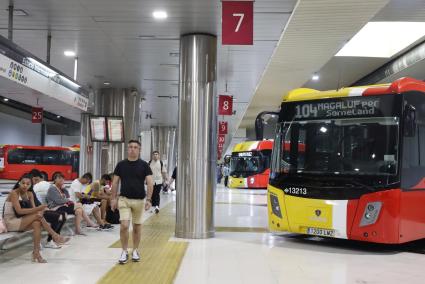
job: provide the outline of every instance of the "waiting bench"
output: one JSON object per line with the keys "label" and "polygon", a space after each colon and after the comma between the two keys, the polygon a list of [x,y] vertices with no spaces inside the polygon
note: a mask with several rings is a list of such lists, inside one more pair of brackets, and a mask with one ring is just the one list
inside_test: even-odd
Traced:
{"label": "waiting bench", "polygon": [[[7,241],[12,239],[16,239],[22,236],[25,236],[32,232],[32,230],[27,230],[29,231],[19,232],[12,232],[0,233],[0,250],[4,250],[4,246]],[[0,195],[0,216],[3,217],[4,204],[6,201],[8,195],[7,194],[4,194]],[[74,219],[76,217],[73,215],[68,215],[67,220],[67,222]]]}

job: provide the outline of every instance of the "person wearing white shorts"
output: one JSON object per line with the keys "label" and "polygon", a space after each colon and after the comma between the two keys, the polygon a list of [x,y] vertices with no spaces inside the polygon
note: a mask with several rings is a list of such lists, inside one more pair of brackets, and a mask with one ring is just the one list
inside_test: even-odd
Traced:
{"label": "person wearing white shorts", "polygon": [[69,191],[71,200],[75,202],[80,202],[83,204],[83,208],[84,212],[88,215],[93,215],[96,220],[97,224],[99,225],[99,229],[106,229],[104,223],[101,218],[100,208],[96,202],[88,202],[84,193],[86,187],[91,183],[92,179],[92,173],[85,173],[82,177],[75,179],[71,184]]}

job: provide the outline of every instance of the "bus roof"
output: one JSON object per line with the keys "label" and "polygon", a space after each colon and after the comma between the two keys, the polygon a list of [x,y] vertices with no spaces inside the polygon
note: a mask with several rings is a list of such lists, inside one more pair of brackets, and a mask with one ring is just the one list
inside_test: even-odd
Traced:
{"label": "bus roof", "polygon": [[273,146],[273,140],[264,140],[260,141],[247,141],[236,144],[233,149],[232,152],[239,152],[254,151],[267,150],[267,149],[271,150]]}
{"label": "bus roof", "polygon": [[74,147],[70,147],[52,146],[39,146],[25,145],[7,144],[0,144],[0,148],[11,148],[26,149],[45,150],[66,150],[79,151],[79,148]]}
{"label": "bus roof", "polygon": [[336,90],[321,91],[307,88],[299,88],[291,91],[283,97],[283,102],[298,101],[332,98],[341,97],[364,96],[392,94],[398,94],[409,91],[416,91],[425,92],[425,82],[411,78],[404,77],[397,80],[392,83],[376,85],[362,86],[343,88]]}

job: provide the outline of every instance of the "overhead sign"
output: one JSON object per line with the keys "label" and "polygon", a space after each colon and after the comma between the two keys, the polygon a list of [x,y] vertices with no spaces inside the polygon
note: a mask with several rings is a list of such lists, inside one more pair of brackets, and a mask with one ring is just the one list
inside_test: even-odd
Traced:
{"label": "overhead sign", "polygon": [[60,72],[52,69],[47,65],[38,60],[31,54],[0,36],[0,76],[32,89],[40,93],[56,99],[74,107],[87,111],[89,100],[86,92],[83,88]]}
{"label": "overhead sign", "polygon": [[222,45],[253,45],[253,1],[222,1]]}
{"label": "overhead sign", "polygon": [[228,132],[228,125],[227,121],[220,121],[219,124],[219,129],[218,134],[220,135],[227,134]]}
{"label": "overhead sign", "polygon": [[42,123],[43,121],[43,108],[37,107],[33,107],[32,110],[32,123]]}
{"label": "overhead sign", "polygon": [[232,115],[233,109],[233,97],[228,95],[219,95],[219,107],[218,114],[221,115]]}

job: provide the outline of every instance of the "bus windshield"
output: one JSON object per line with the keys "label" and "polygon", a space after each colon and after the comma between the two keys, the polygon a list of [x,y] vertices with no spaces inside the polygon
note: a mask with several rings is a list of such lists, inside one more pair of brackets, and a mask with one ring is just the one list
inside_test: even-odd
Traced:
{"label": "bus windshield", "polygon": [[262,151],[258,151],[242,152],[233,153],[230,162],[230,175],[232,176],[239,175],[237,176],[248,175],[252,175],[258,173],[264,172],[270,166],[270,162],[271,150],[266,150]]}
{"label": "bus windshield", "polygon": [[304,120],[279,123],[272,160],[272,177],[277,174],[296,175],[308,174],[317,175],[351,175],[355,176],[368,175],[391,176],[396,175],[398,171],[399,125],[399,117],[373,117],[369,118],[348,118],[338,119]]}

